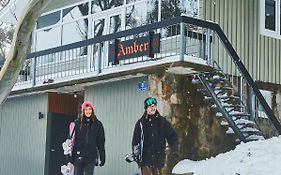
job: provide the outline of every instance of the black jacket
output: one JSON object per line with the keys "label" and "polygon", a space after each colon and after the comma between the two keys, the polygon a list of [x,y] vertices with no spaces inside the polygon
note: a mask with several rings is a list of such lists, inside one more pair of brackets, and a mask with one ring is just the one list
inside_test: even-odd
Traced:
{"label": "black jacket", "polygon": [[132,145],[133,147],[138,144],[141,140],[141,128],[140,123],[142,123],[143,129],[144,139],[142,153],[142,159],[139,166],[152,166],[160,168],[164,167],[165,157],[165,153],[166,141],[167,141],[173,152],[178,152],[178,140],[177,135],[175,131],[169,122],[156,111],[155,116],[148,116],[146,112],[143,115],[136,123],[134,131]]}
{"label": "black jacket", "polygon": [[73,150],[72,155],[72,160],[74,160],[78,157],[82,157],[87,161],[96,163],[97,159],[100,158],[100,160],[103,164],[105,161],[105,138],[104,129],[102,123],[95,117],[95,122],[91,121],[93,120],[85,121],[82,127],[80,127],[81,123],[81,121],[76,119],[75,124],[75,137]]}

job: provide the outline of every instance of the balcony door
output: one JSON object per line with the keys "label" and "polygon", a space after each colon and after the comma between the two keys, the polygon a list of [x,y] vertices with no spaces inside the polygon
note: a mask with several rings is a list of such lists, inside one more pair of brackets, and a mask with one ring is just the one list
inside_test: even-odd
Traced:
{"label": "balcony door", "polygon": [[125,26],[125,19],[123,11],[123,8],[114,8],[116,9],[112,9],[105,11],[101,12],[93,16],[92,21],[92,37],[94,37],[109,34],[114,33],[119,31],[124,30]]}
{"label": "balcony door", "polygon": [[[115,33],[121,31],[125,29],[125,16],[122,8],[116,8],[110,10],[99,13],[93,16],[92,21],[92,32],[91,36],[92,38],[104,35]],[[103,68],[108,65],[107,60],[107,49],[108,43],[103,43],[101,44],[93,45],[92,48],[92,58],[90,58],[90,61],[91,69],[97,70],[100,65]],[[99,57],[101,57],[101,64],[99,65],[98,60]]]}

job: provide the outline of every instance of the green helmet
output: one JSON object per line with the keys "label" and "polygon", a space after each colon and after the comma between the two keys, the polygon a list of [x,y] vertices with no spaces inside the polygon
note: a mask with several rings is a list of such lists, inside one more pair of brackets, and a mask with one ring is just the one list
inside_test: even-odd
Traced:
{"label": "green helmet", "polygon": [[144,103],[144,107],[145,109],[153,104],[156,105],[157,105],[157,101],[156,98],[152,97],[149,97],[145,99]]}

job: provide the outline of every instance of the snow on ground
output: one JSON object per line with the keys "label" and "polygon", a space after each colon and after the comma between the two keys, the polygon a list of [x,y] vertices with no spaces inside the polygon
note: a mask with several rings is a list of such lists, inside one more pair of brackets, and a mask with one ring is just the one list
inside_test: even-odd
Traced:
{"label": "snow on ground", "polygon": [[188,160],[188,159],[180,161],[173,169],[173,173],[177,174],[181,174],[193,172],[196,175],[281,175],[281,136],[265,140],[238,144],[235,149],[226,153],[205,160],[197,161]]}

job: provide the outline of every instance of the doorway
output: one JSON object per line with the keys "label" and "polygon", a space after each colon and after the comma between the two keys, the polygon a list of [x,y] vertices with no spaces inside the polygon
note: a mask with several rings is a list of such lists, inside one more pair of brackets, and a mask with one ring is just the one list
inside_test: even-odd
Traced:
{"label": "doorway", "polygon": [[[48,103],[47,126],[46,148],[45,155],[45,170],[44,175],[62,175],[60,170],[61,166],[67,164],[67,158],[63,153],[62,144],[66,139],[68,135],[70,122],[74,121],[78,117],[80,110],[81,101],[83,101],[84,95],[78,95],[72,93],[68,94],[48,93]],[[84,93],[77,93],[80,94]]]}

